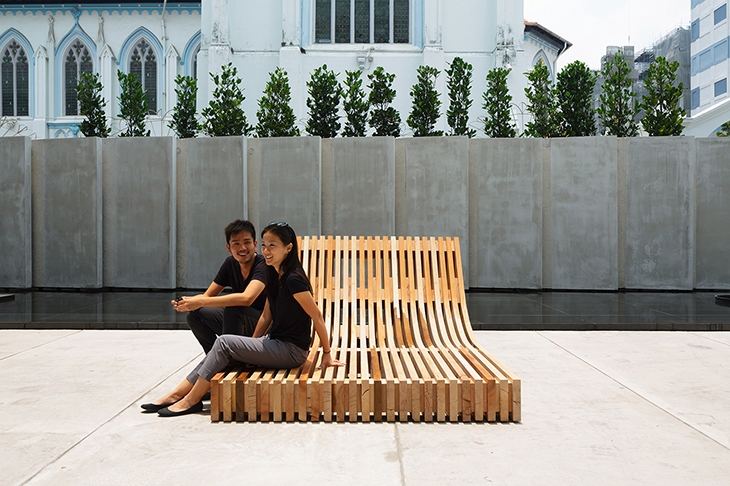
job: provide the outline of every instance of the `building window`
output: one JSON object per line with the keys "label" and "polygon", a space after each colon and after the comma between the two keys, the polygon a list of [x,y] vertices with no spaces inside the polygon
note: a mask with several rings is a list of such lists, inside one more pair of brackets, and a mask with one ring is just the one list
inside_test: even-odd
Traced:
{"label": "building window", "polygon": [[716,97],[727,93],[727,78],[717,81],[714,85],[714,96]]}
{"label": "building window", "polygon": [[80,110],[77,95],[76,88],[79,82],[81,73],[93,73],[93,60],[88,47],[79,39],[74,40],[66,53],[64,61],[64,114],[67,116],[73,116],[78,115]]}
{"label": "building window", "polygon": [[714,50],[714,64],[718,64],[728,58],[728,40],[726,39],[716,44],[713,48]]}
{"label": "building window", "polygon": [[693,42],[700,38],[700,27],[699,22],[700,24],[699,18],[691,23],[691,28],[690,26],[691,34],[691,42]]}
{"label": "building window", "polygon": [[145,38],[141,38],[135,44],[131,51],[129,61],[129,72],[134,73],[145,91],[147,101],[149,106],[150,114],[155,114],[157,111],[157,76],[158,66],[156,52]]}
{"label": "building window", "polygon": [[410,28],[411,0],[316,0],[315,7],[315,43],[410,43]]}
{"label": "building window", "polygon": [[725,4],[715,10],[714,13],[714,24],[717,24],[722,21],[726,19],[727,15],[727,4]]}
{"label": "building window", "polygon": [[13,38],[5,46],[1,52],[0,82],[1,86],[0,92],[1,116],[29,116],[29,64],[27,54],[21,45]]}
{"label": "building window", "polygon": [[197,73],[198,69],[198,55],[200,51],[200,44],[198,44],[198,45],[194,52],[193,51],[192,60],[192,64],[191,77],[194,79],[198,79]]}
{"label": "building window", "polygon": [[699,88],[697,88],[691,91],[691,109],[697,109],[700,105],[700,92]]}

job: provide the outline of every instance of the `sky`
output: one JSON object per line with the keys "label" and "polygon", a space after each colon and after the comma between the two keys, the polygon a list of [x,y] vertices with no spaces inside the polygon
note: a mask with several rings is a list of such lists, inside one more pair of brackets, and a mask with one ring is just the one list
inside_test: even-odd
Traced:
{"label": "sky", "polygon": [[679,26],[688,26],[690,22],[690,0],[573,0],[569,1],[541,0],[524,0],[524,15],[526,20],[537,22],[573,44],[558,60],[559,69],[575,60],[584,61],[591,69],[600,69],[600,59],[605,54],[607,46],[634,45],[637,54],[644,48],[651,47],[652,43]]}

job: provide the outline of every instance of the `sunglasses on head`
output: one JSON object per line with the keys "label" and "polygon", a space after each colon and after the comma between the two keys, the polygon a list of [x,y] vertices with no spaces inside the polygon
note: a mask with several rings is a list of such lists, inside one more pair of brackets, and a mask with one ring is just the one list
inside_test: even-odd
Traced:
{"label": "sunglasses on head", "polygon": [[273,225],[281,227],[289,227],[288,223],[284,222],[271,221],[268,226],[272,226]]}

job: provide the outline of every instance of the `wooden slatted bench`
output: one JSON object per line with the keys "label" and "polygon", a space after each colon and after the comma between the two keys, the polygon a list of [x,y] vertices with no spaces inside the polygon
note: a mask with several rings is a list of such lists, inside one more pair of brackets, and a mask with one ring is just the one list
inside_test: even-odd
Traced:
{"label": "wooden slatted bench", "polygon": [[322,311],[330,334],[334,357],[346,363],[345,367],[318,369],[322,357],[317,335],[305,364],[295,369],[268,370],[239,364],[218,373],[211,381],[211,421],[220,421],[408,421],[521,421],[520,380],[495,358],[476,343],[467,312],[459,242],[457,238],[349,237],[304,237],[299,239],[302,263],[312,283],[315,301]]}

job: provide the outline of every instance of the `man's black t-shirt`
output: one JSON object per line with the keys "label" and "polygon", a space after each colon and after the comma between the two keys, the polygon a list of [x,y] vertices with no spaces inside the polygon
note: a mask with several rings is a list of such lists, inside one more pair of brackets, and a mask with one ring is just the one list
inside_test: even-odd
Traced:
{"label": "man's black t-shirt", "polygon": [[277,298],[271,307],[272,319],[272,324],[269,334],[270,338],[292,343],[305,350],[309,349],[311,334],[311,318],[292,295],[311,290],[307,281],[301,276],[293,272],[288,275],[286,280],[279,290]]}
{"label": "man's black t-shirt", "polygon": [[[266,265],[264,257],[257,253],[254,258],[254,262],[247,279],[244,280],[239,262],[237,262],[233,256],[228,256],[221,266],[214,280],[215,283],[224,287],[229,287],[236,293],[243,293],[252,280],[257,280],[266,283],[266,278],[265,273]],[[266,293],[264,289],[250,306],[262,312],[266,301]]]}

